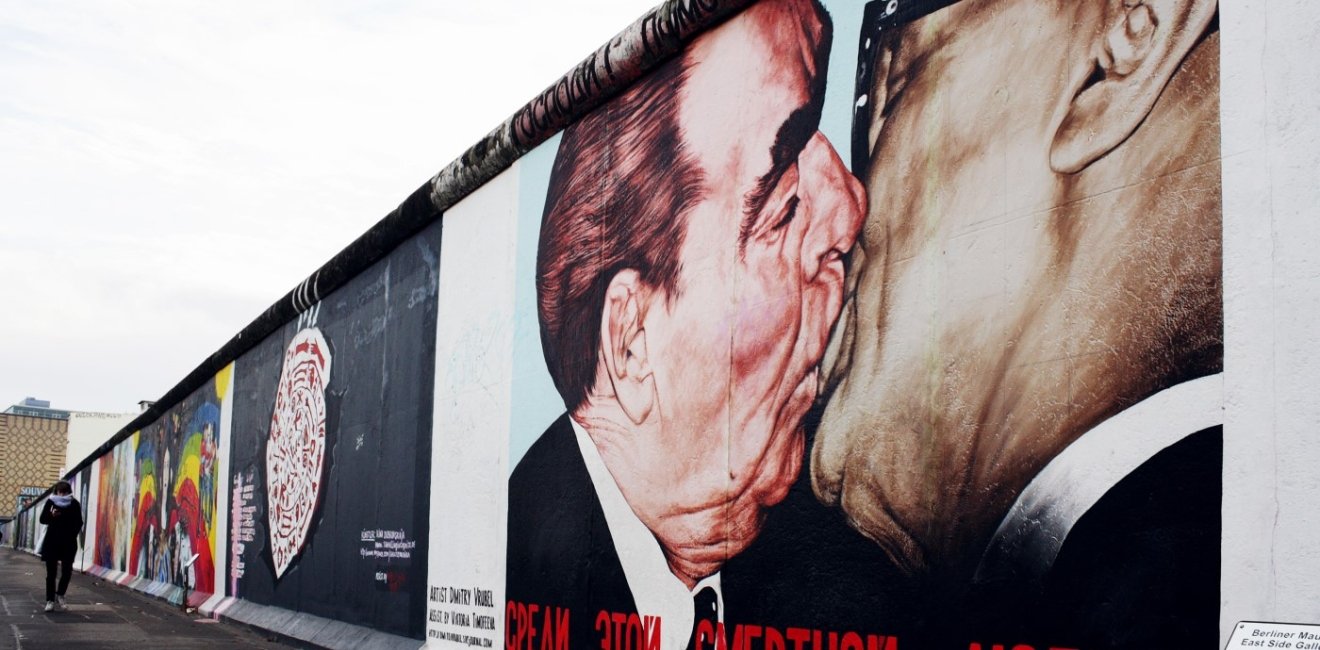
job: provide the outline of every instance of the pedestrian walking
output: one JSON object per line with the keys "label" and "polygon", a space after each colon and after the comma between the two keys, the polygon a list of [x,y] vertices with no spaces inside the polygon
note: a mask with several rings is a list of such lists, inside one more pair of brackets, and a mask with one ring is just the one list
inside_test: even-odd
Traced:
{"label": "pedestrian walking", "polygon": [[[46,566],[46,612],[66,610],[65,596],[71,577],[73,564],[78,548],[78,536],[83,524],[81,505],[72,495],[71,485],[65,481],[58,481],[53,488],[53,494],[48,499],[40,515],[39,522],[48,527],[39,553]],[[61,570],[57,587],[56,582],[57,564]]]}

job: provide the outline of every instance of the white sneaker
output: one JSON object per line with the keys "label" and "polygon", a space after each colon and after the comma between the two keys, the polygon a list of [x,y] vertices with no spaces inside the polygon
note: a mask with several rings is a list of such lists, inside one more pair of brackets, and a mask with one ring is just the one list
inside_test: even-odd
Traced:
{"label": "white sneaker", "polygon": [[67,611],[68,609],[65,599],[65,597],[61,595],[56,595],[56,611]]}
{"label": "white sneaker", "polygon": [[50,612],[55,611],[56,605],[54,601],[46,601],[44,609],[45,612]]}

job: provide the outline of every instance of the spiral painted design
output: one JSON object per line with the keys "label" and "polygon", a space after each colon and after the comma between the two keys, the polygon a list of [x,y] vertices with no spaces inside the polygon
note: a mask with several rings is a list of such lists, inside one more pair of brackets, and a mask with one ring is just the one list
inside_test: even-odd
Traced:
{"label": "spiral painted design", "polygon": [[330,379],[331,364],[330,349],[318,328],[308,328],[300,331],[292,340],[285,352],[266,448],[266,492],[271,556],[277,580],[285,573],[306,546],[308,532],[319,508],[326,453],[326,413],[325,392]]}

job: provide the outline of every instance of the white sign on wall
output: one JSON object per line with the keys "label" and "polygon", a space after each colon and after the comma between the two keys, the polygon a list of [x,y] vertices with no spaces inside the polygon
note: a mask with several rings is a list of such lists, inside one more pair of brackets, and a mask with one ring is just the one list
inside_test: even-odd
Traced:
{"label": "white sign on wall", "polygon": [[1291,650],[1320,650],[1320,625],[1245,621],[1237,623],[1225,650],[1241,648],[1269,648]]}

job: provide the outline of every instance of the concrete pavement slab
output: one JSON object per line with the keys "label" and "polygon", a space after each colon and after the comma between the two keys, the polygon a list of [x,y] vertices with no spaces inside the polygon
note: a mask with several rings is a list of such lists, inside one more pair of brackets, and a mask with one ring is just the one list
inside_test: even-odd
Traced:
{"label": "concrete pavement slab", "polygon": [[38,558],[9,548],[0,548],[0,650],[31,650],[85,648],[112,649],[170,648],[184,650],[195,648],[262,648],[270,650],[295,647],[243,625],[221,622],[183,611],[166,602],[102,580],[92,575],[79,573],[74,575],[67,594],[68,611],[45,613],[45,566]]}

